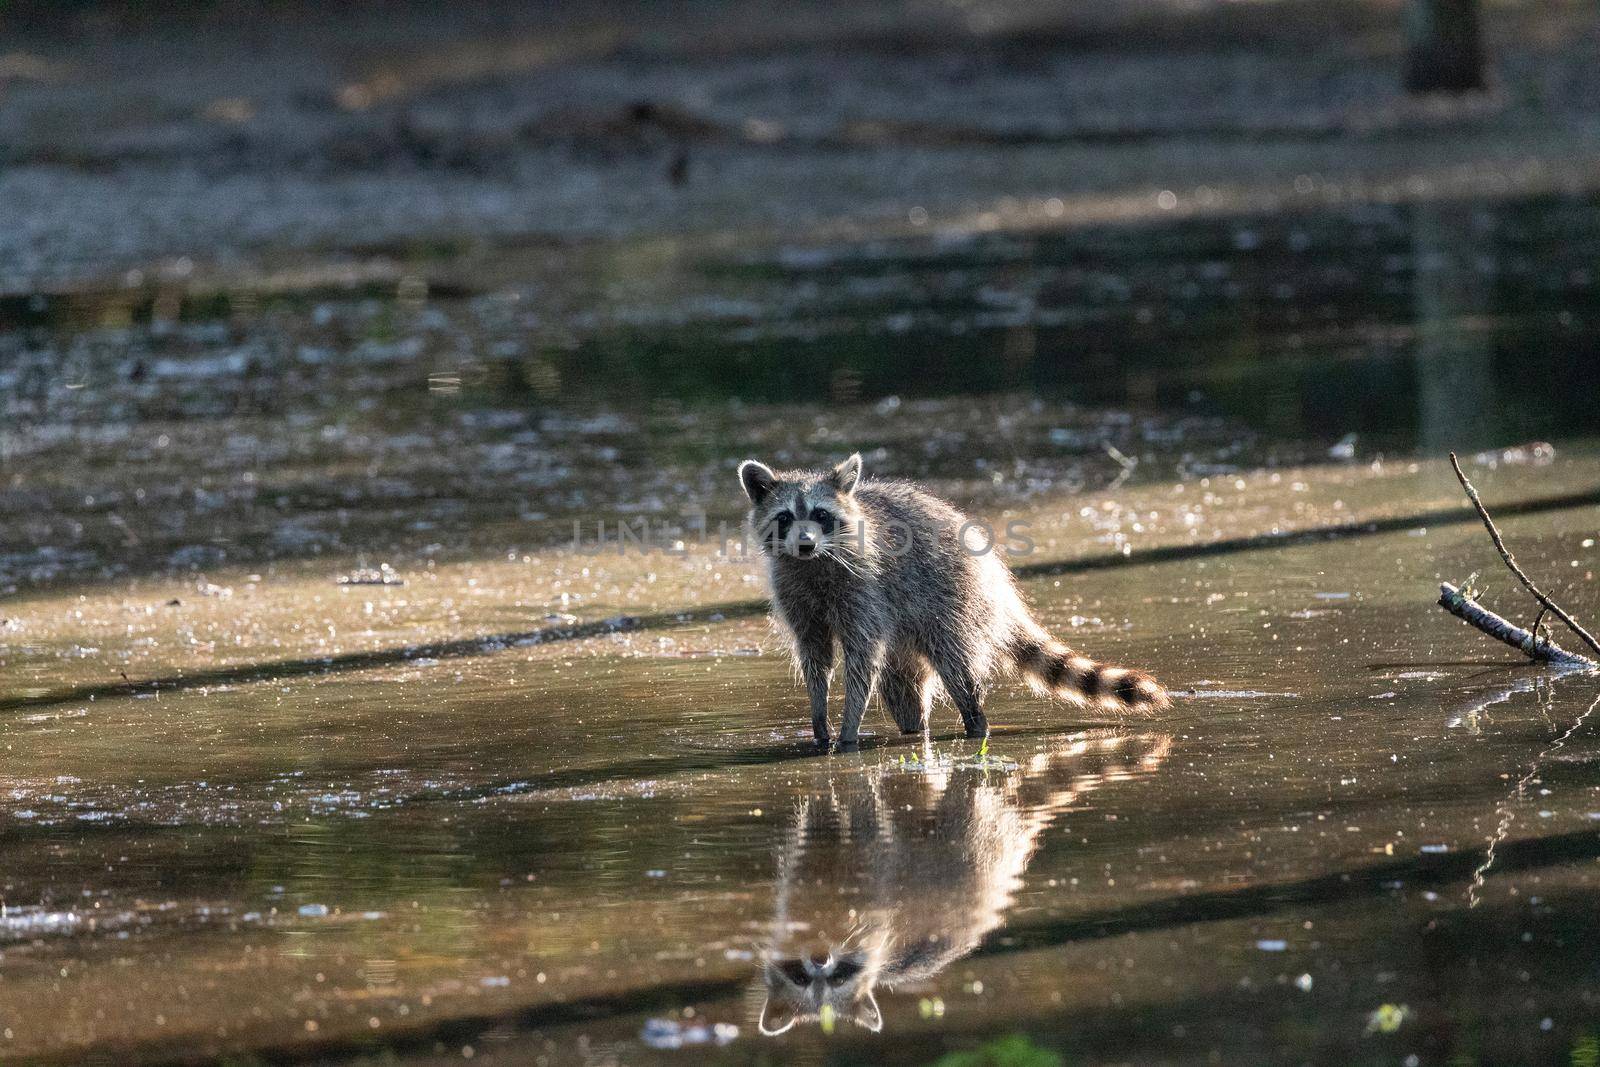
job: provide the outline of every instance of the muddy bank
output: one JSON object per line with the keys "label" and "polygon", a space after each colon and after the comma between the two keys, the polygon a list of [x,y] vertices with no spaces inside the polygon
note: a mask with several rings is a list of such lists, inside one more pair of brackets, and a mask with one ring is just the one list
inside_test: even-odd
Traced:
{"label": "muddy bank", "polygon": [[1087,15],[1074,6],[699,7],[679,18],[649,6],[626,12],[583,5],[545,13],[493,6],[462,16],[418,6],[230,17],[228,10],[160,30],[128,14],[30,20],[20,9],[8,17],[22,30],[2,69],[7,104],[0,116],[0,289],[16,294],[122,278],[125,271],[252,272],[265,263],[346,257],[364,247],[454,245],[541,238],[565,241],[715,233],[799,235],[839,226],[874,228],[995,211],[1014,220],[1055,199],[1071,214],[1161,212],[1227,208],[1241,197],[1264,202],[1307,195],[1385,200],[1451,192],[1586,188],[1599,142],[1600,84],[1590,62],[1598,32],[1588,8],[1556,4],[1491,9],[1494,90],[1471,100],[1411,102],[1398,93],[1398,14],[1387,5],[1249,4],[1194,10],[1128,3]]}

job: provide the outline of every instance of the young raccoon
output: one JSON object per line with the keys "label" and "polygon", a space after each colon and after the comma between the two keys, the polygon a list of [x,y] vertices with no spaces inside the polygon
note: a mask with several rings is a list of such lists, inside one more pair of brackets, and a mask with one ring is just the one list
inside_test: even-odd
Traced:
{"label": "young raccoon", "polygon": [[1157,734],[1128,736],[1105,732],[1056,739],[1017,765],[998,770],[994,763],[960,766],[926,758],[909,769],[886,761],[863,775],[831,775],[799,803],[778,857],[773,919],[760,955],[759,1030],[772,1037],[800,1022],[830,1017],[878,1031],[884,1023],[875,992],[929,980],[978,947],[986,935],[1001,925],[1046,828],[1062,813],[1082,806],[1085,792],[1157,770],[1171,749],[1171,737]]}
{"label": "young raccoon", "polygon": [[863,479],[859,452],[829,471],[775,471],[751,459],[739,465],[739,477],[752,506],[747,519],[750,535],[766,553],[775,614],[791,635],[797,667],[807,689],[815,739],[824,748],[830,743],[827,703],[837,641],[843,652],[846,697],[838,748],[854,749],[865,708],[876,691],[902,733],[926,731],[932,702],[941,690],[958,708],[968,737],[985,737],[989,728],[981,705],[986,687],[997,674],[1018,671],[1036,691],[1081,705],[1147,713],[1170,705],[1168,693],[1147,673],[1095,662],[1052,637],[1032,617],[998,551],[974,552],[960,539],[966,517],[952,506],[907,482]]}

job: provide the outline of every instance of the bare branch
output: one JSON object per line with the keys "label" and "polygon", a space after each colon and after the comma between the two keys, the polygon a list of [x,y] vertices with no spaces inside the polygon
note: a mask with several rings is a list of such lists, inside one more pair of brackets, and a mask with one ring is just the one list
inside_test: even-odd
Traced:
{"label": "bare branch", "polygon": [[1600,663],[1562,648],[1547,637],[1536,639],[1533,633],[1510,622],[1484,607],[1452,584],[1443,582],[1438,604],[1454,615],[1488,635],[1523,652],[1535,661],[1573,668],[1600,669]]}
{"label": "bare branch", "polygon": [[1502,559],[1510,570],[1543,607],[1558,618],[1596,654],[1600,656],[1600,642],[1549,597],[1540,590],[1517,564],[1480,499],[1477,492],[1465,475],[1454,452],[1449,454],[1451,464],[1460,483],[1477,511]]}

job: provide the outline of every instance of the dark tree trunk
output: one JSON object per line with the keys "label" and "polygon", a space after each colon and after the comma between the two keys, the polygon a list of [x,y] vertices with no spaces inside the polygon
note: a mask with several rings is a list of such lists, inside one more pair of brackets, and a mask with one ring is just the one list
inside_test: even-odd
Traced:
{"label": "dark tree trunk", "polygon": [[1481,38],[1479,0],[1406,0],[1404,13],[1406,45],[1404,85],[1409,93],[1465,92],[1484,88],[1484,55]]}

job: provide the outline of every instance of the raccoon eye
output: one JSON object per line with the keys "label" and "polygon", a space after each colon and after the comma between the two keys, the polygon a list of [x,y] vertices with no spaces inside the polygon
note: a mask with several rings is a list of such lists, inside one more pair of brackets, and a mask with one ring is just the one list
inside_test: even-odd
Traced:
{"label": "raccoon eye", "polygon": [[761,537],[765,544],[774,545],[787,540],[794,520],[791,511],[782,511],[769,518],[762,528]]}
{"label": "raccoon eye", "polygon": [[860,964],[849,961],[839,961],[827,978],[828,984],[836,986],[848,981],[861,972],[862,968]]}
{"label": "raccoon eye", "polygon": [[833,533],[834,525],[834,515],[826,509],[818,507],[811,511],[810,520],[822,528],[825,533]]}
{"label": "raccoon eye", "polygon": [[799,959],[782,962],[779,966],[779,970],[795,985],[802,986],[809,984],[809,976],[804,966]]}

